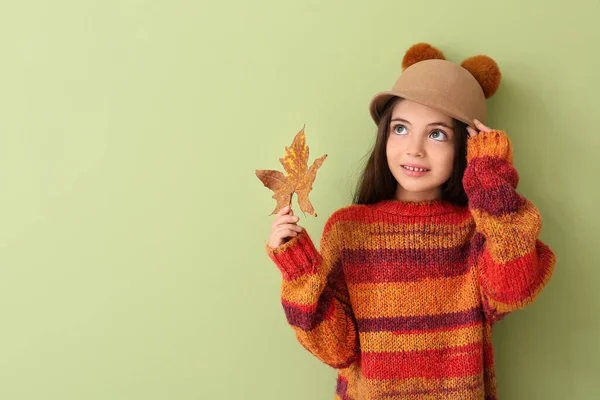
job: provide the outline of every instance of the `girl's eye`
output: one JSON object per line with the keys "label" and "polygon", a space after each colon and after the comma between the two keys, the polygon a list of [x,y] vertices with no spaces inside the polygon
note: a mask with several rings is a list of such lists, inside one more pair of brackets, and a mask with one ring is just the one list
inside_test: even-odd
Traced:
{"label": "girl's eye", "polygon": [[435,140],[440,141],[444,141],[448,139],[448,137],[445,132],[444,132],[440,130],[435,130],[429,135]]}
{"label": "girl's eye", "polygon": [[399,135],[404,135],[406,131],[406,127],[402,125],[396,125],[394,128],[394,133],[395,133]]}

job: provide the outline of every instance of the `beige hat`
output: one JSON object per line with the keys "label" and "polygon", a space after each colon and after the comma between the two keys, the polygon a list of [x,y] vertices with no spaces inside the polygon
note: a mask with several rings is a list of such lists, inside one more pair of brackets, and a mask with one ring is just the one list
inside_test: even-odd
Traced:
{"label": "beige hat", "polygon": [[370,113],[376,125],[387,102],[396,97],[405,98],[436,109],[473,127],[473,120],[477,119],[485,124],[486,116],[486,99],[491,97],[497,90],[501,80],[501,74],[497,64],[491,57],[480,55],[468,58],[459,65],[453,62],[445,60],[443,53],[425,42],[414,45],[406,52],[402,64],[403,72],[390,91],[386,91],[376,94],[370,103]]}

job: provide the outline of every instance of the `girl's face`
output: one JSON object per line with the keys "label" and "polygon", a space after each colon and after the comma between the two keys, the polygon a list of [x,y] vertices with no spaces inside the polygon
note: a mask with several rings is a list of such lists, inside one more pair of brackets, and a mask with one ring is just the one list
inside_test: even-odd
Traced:
{"label": "girl's face", "polygon": [[451,177],[455,153],[455,138],[452,118],[434,109],[406,99],[402,99],[397,101],[392,110],[391,119],[386,147],[387,162],[390,170],[398,183],[396,191],[396,199],[403,201],[426,201],[440,199],[442,194],[440,186]]}

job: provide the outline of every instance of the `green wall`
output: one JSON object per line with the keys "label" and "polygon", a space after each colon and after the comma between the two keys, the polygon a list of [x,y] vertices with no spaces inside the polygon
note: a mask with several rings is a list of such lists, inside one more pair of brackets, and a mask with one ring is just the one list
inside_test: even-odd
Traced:
{"label": "green wall", "polygon": [[599,0],[583,0],[551,4],[547,1],[312,1],[57,0],[5,2],[0,9],[0,185],[0,398],[8,400],[242,399],[259,400],[333,399],[335,373],[302,348],[287,325],[279,299],[280,273],[264,253],[275,202],[254,174],[255,169],[282,169],[277,159],[304,123],[312,158],[328,153],[310,196],[319,217],[301,216],[301,222],[317,242],[325,221],[335,209],[348,204],[356,177],[375,133],[366,107],[373,93],[390,88],[399,73],[402,55],[410,45],[424,40],[442,49],[454,62],[482,52],[496,58],[504,75],[502,86],[490,102],[489,126],[507,130],[513,141],[521,193],[535,202],[544,218],[542,237],[560,258],[553,279],[530,309],[508,316],[494,331],[500,398],[514,400],[591,399],[600,397],[599,295],[598,228],[600,224],[599,159]]}

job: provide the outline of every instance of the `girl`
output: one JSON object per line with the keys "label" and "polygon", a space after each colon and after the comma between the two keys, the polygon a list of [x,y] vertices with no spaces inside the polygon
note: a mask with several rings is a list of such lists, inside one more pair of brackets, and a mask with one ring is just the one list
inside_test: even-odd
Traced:
{"label": "girl", "polygon": [[441,51],[423,42],[408,49],[403,61],[403,72],[391,91],[378,93],[371,101],[370,113],[377,126],[377,139],[355,194],[354,204],[335,211],[326,222],[318,253],[307,231],[298,225],[299,220],[287,206],[276,215],[265,251],[283,274],[281,293],[284,312],[300,343],[320,360],[338,370],[335,400],[387,399],[497,399],[491,327],[509,313],[531,304],[551,277],[556,260],[552,251],[538,239],[541,227],[540,213],[531,202],[516,192],[519,177],[512,163],[512,146],[505,132],[485,127],[486,101],[498,88],[501,75],[496,63],[487,56],[470,57],[460,65],[445,60]]}

